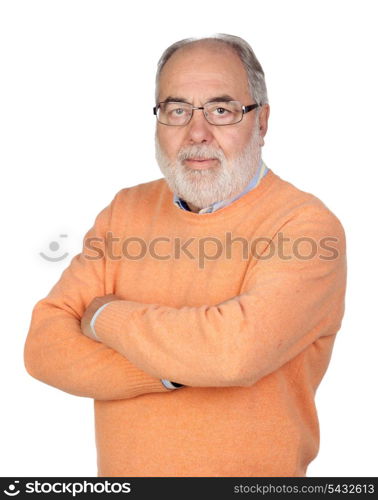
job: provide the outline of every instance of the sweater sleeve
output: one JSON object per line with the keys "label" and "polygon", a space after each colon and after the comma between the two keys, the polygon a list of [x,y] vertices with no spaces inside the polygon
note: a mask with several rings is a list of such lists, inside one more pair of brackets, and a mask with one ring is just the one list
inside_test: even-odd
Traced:
{"label": "sweater sleeve", "polygon": [[346,278],[345,234],[340,222],[327,208],[304,210],[290,217],[276,232],[259,256],[251,261],[243,286],[244,293],[217,304],[175,308],[157,304],[147,304],[126,300],[115,300],[98,315],[96,322],[96,331],[100,340],[125,356],[141,369],[153,376],[161,375],[168,379],[189,386],[249,386],[279,368],[322,337],[334,335],[340,328],[343,315]]}
{"label": "sweater sleeve", "polygon": [[170,392],[157,377],[152,376],[137,367],[123,355],[106,345],[86,337],[81,330],[81,318],[92,299],[97,296],[101,296],[115,292],[106,289],[106,264],[104,248],[105,232],[109,227],[116,196],[110,205],[103,209],[96,218],[94,225],[85,235],[82,252],[74,257],[48,295],[34,306],[30,325],[24,348],[24,361],[27,372],[35,378],[70,394],[102,400],[130,398],[147,393],[160,392]]}

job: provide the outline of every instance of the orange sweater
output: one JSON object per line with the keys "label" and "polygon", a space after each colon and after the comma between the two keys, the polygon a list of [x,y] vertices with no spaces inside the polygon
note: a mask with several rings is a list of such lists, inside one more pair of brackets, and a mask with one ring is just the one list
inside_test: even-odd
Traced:
{"label": "orange sweater", "polygon": [[[163,178],[120,190],[109,205],[99,213],[92,228],[86,233],[82,252],[75,256],[49,294],[34,306],[24,354],[26,369],[33,377],[74,395],[94,398],[98,476],[304,476],[309,463],[318,454],[319,428],[314,400],[315,392],[328,366],[336,334],[342,322],[346,281],[345,235],[340,220],[317,198],[294,187],[270,170],[257,187],[229,205],[213,213],[199,214],[182,210],[173,203],[172,194]],[[92,298],[112,293],[123,298],[106,306],[97,316],[95,327],[99,342],[82,335],[79,321]],[[180,389],[172,390],[163,387],[162,378],[184,384]]]}

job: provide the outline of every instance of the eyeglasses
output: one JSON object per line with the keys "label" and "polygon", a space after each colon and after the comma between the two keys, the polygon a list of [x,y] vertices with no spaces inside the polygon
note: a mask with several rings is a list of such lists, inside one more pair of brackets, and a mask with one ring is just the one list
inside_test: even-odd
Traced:
{"label": "eyeglasses", "polygon": [[210,124],[218,126],[229,125],[235,124],[241,121],[244,115],[250,111],[260,106],[259,104],[255,104],[244,106],[239,101],[209,102],[200,107],[196,107],[188,103],[182,102],[164,101],[159,103],[153,108],[153,112],[156,116],[159,123],[171,126],[186,126],[192,118],[194,110],[202,110],[205,118]]}

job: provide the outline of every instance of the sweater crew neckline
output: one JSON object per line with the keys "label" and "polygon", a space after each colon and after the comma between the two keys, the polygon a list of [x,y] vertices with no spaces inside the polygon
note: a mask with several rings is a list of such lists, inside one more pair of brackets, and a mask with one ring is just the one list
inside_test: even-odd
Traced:
{"label": "sweater crew neckline", "polygon": [[[172,204],[171,195],[173,193],[169,190],[169,194],[168,198],[169,208],[176,217],[186,220],[191,223],[206,223],[219,222],[220,220],[234,216],[240,216],[240,211],[247,205],[252,205],[260,198],[262,194],[266,192],[279,177],[270,169],[269,169],[266,175],[262,178],[257,186],[236,200],[229,204],[213,212],[200,214],[195,212],[184,210],[173,203]],[[169,189],[167,183],[165,181],[166,188]]]}

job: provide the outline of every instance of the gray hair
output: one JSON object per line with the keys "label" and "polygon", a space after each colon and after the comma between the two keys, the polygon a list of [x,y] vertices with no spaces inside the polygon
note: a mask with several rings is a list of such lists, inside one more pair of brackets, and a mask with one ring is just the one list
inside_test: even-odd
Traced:
{"label": "gray hair", "polygon": [[193,38],[188,38],[178,41],[171,45],[164,51],[159,60],[157,65],[155,98],[157,103],[159,96],[159,82],[162,69],[171,56],[179,49],[190,44],[204,40],[210,40],[225,44],[232,48],[237,53],[247,72],[248,84],[251,95],[259,105],[268,104],[267,92],[264,72],[250,45],[244,39],[231,35],[218,33],[209,37]]}

